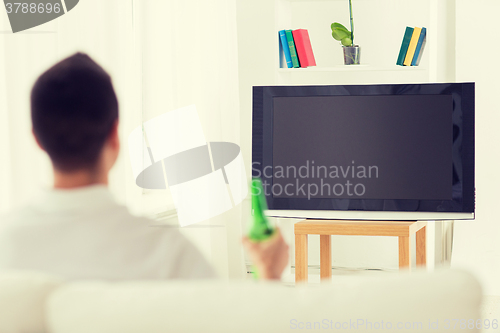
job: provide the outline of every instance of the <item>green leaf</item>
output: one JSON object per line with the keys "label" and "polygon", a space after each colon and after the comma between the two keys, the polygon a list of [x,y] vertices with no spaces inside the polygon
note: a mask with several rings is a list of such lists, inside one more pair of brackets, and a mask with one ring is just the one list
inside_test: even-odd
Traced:
{"label": "green leaf", "polygon": [[342,45],[348,47],[353,45],[352,39],[350,37],[346,37],[341,40]]}
{"label": "green leaf", "polygon": [[335,22],[336,23],[332,23],[331,26],[332,32],[333,30],[338,28],[343,29],[348,31],[348,29],[343,25],[339,23]]}
{"label": "green leaf", "polygon": [[351,37],[351,33],[346,29],[338,28],[336,28],[332,30],[332,37],[335,39],[340,41],[345,38],[349,38]]}

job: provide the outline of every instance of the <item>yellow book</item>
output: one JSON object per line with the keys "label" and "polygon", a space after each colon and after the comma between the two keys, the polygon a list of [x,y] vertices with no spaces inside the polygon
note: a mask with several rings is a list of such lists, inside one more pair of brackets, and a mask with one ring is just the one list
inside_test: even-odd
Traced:
{"label": "yellow book", "polygon": [[422,28],[419,28],[415,27],[413,33],[407,52],[404,62],[405,67],[406,66],[411,66],[411,65],[416,49],[421,32]]}

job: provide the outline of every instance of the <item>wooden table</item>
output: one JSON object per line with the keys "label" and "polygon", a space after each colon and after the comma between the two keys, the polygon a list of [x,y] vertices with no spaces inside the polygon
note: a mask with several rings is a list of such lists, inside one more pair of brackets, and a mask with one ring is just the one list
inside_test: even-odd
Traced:
{"label": "wooden table", "polygon": [[416,232],[416,264],[420,266],[426,266],[426,221],[360,221],[338,220],[305,220],[294,224],[295,242],[295,282],[307,281],[308,277],[308,234],[320,235],[320,271],[321,279],[330,279],[332,272],[331,249],[331,235],[381,236],[395,236],[399,238],[399,268],[410,268],[411,257],[410,252],[410,237]]}

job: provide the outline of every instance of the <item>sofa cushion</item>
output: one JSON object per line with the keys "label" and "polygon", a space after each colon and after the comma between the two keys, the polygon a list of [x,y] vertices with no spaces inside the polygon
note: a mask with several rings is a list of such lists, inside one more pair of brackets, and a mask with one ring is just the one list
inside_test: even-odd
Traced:
{"label": "sofa cushion", "polygon": [[46,332],[45,327],[44,309],[47,296],[62,283],[62,279],[41,273],[29,272],[13,272],[0,272],[0,332],[5,333],[31,333]]}
{"label": "sofa cushion", "polygon": [[403,324],[405,332],[417,332],[428,331],[429,325],[438,325],[439,330],[454,331],[445,327],[448,319],[478,320],[481,297],[481,289],[477,281],[467,272],[447,270],[435,273],[393,274],[381,277],[368,276],[349,283],[340,282],[329,285],[315,285],[291,287],[268,283],[210,281],[198,282],[169,281],[165,282],[119,282],[115,283],[91,282],[69,284],[57,290],[48,300],[48,324],[52,333],[112,333],[146,332],[151,333],[182,332],[288,332],[295,329],[316,328],[357,332],[381,331],[381,326],[388,331],[389,325],[394,329]]}

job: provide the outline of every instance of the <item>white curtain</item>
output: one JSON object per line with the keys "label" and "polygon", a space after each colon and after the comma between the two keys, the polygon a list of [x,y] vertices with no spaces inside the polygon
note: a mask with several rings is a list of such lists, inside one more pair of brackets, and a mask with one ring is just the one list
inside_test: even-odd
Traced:
{"label": "white curtain", "polygon": [[[128,156],[127,139],[132,130],[146,121],[164,113],[187,105],[196,104],[206,141],[226,141],[240,144],[236,28],[235,0],[132,0],[83,0],[72,10],[58,19],[27,31],[14,34],[8,32],[10,29],[6,12],[0,10],[0,157],[0,213],[21,204],[42,186],[50,186],[52,181],[50,164],[46,156],[37,147],[32,137],[29,108],[29,92],[38,75],[55,62],[78,51],[87,53],[105,68],[112,76],[120,104],[120,131],[122,151],[110,178],[110,188],[120,202],[127,205],[133,213],[154,216],[169,216],[169,220],[157,222],[159,228],[176,226],[174,205],[168,191],[143,190],[135,184]],[[241,244],[241,207],[237,207],[219,216],[182,230],[204,253],[217,269],[222,277],[241,277],[245,274]]]}

